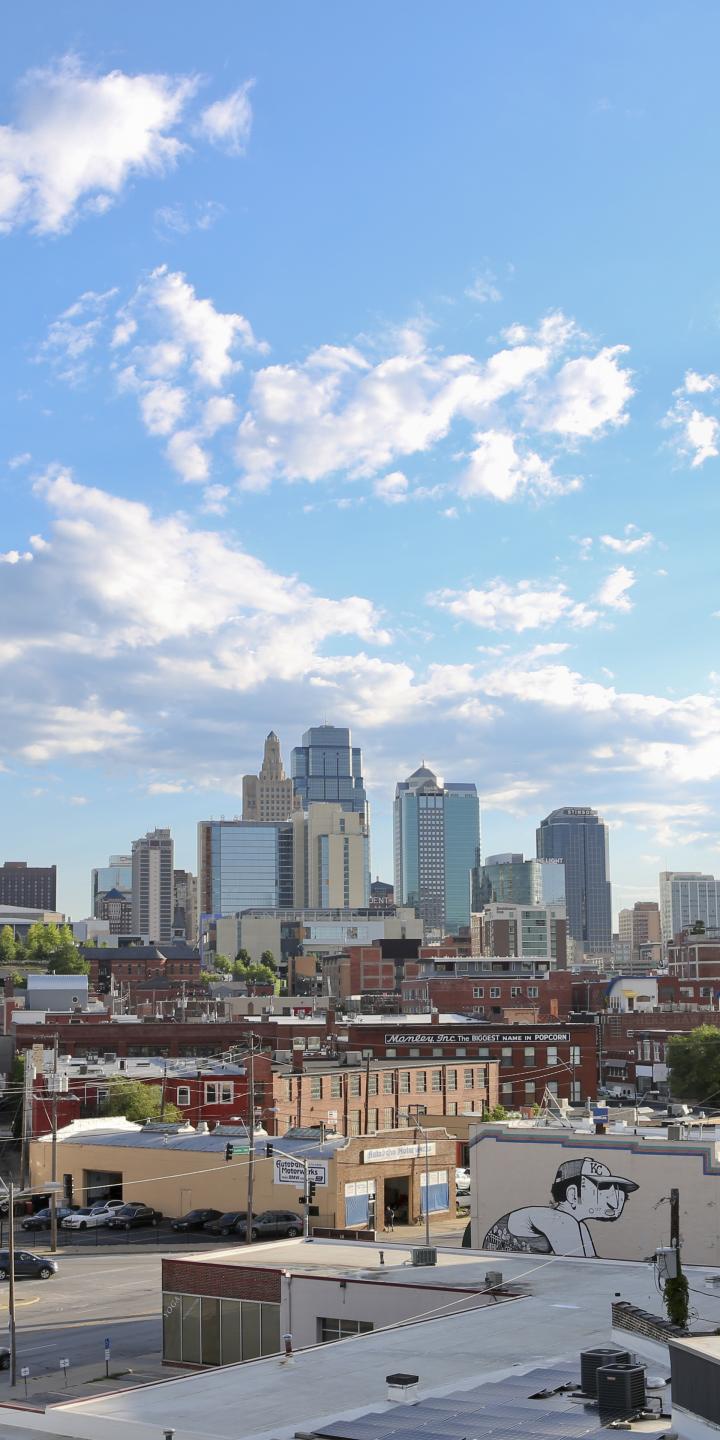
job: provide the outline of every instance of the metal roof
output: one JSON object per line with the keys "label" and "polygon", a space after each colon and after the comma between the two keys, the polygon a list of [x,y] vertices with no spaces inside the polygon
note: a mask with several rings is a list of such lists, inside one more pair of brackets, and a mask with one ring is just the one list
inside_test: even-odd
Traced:
{"label": "metal roof", "polygon": [[[59,1137],[62,1144],[163,1150],[167,1149],[224,1154],[229,1139],[234,1138],[241,1142],[247,1133],[242,1126],[224,1126],[221,1132],[185,1134],[170,1133],[155,1130],[123,1131],[84,1131],[76,1135]],[[344,1136],[326,1138],[325,1144],[304,1140],[285,1140],[284,1136],[268,1137],[275,1148],[275,1154],[285,1153],[314,1159],[328,1158],[348,1143]],[[255,1153],[258,1158],[265,1158],[267,1139],[263,1137],[255,1141]]]}

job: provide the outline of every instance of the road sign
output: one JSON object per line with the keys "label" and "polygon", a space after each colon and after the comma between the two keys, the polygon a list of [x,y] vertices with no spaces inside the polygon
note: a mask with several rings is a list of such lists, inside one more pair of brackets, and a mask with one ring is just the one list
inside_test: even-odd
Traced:
{"label": "road sign", "polygon": [[59,1362],[60,1368],[67,1369],[70,1363],[68,1358],[62,1358]]}
{"label": "road sign", "polygon": [[21,1368],[21,1378],[25,1379],[25,1378],[29,1377],[30,1371],[29,1366],[25,1366]]}
{"label": "road sign", "polygon": [[110,1349],[111,1343],[110,1337],[106,1337],[104,1343],[106,1349]]}

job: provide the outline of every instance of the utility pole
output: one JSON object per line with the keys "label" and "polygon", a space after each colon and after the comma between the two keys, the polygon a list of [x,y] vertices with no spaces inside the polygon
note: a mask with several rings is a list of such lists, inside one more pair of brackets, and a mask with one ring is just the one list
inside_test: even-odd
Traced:
{"label": "utility pole", "polygon": [[677,1261],[676,1275],[680,1270],[680,1228],[679,1205],[679,1190],[676,1188],[671,1188],[670,1195],[670,1239],[671,1247],[676,1251]]}
{"label": "utility pole", "polygon": [[167,1060],[164,1060],[163,1073],[161,1092],[160,1121],[163,1121],[165,1114],[166,1090],[167,1068]]}
{"label": "utility pole", "polygon": [[[51,1177],[53,1182],[57,1182],[57,1146],[58,1058],[59,1039],[56,1032],[53,1042],[53,1073],[52,1122]],[[51,1218],[51,1252],[55,1253],[57,1249],[57,1198],[56,1191],[53,1185],[50,1202]]]}
{"label": "utility pole", "polygon": [[32,1048],[27,1048],[25,1054],[25,1059],[23,1083],[23,1101],[22,1124],[21,1153],[21,1187],[26,1188],[28,1181],[29,1143],[32,1133],[32,1108],[34,1069],[32,1054]]}
{"label": "utility pole", "polygon": [[254,1125],[255,1094],[254,1079],[254,1037],[250,1037],[249,1064],[249,1109],[248,1122],[249,1152],[246,1223],[245,1228],[245,1243],[250,1245],[253,1221],[254,1180],[255,1162]]}
{"label": "utility pole", "polygon": [[370,1063],[370,1053],[369,1050],[366,1058],[365,1079],[365,1092],[364,1115],[364,1132],[367,1136],[369,1128],[369,1099]]}
{"label": "utility pole", "polygon": [[17,1368],[15,1312],[15,1245],[14,1222],[14,1204],[15,1190],[14,1183],[11,1179],[9,1186],[9,1241],[8,1245],[9,1267],[8,1325],[10,1342],[10,1386],[15,1388],[17,1376]]}

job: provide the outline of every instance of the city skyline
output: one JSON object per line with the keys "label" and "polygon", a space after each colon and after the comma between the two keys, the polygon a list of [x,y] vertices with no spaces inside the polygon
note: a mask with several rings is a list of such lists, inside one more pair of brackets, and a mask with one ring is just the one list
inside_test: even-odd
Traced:
{"label": "city skyline", "polygon": [[[71,26],[62,8],[12,16],[12,40],[0,52],[0,287],[5,332],[0,364],[0,666],[0,852],[36,865],[59,863],[60,900],[73,915],[85,914],[88,869],[153,827],[171,827],[180,864],[191,869],[198,818],[242,813],[242,774],[256,775],[262,735],[276,728],[287,755],[325,715],[360,739],[372,824],[372,873],[391,877],[392,789],[425,758],[439,775],[466,775],[478,785],[486,849],[531,851],[534,826],[556,805],[594,806],[611,828],[615,909],[656,895],[660,870],[717,870],[720,698],[715,660],[720,609],[713,540],[720,444],[716,193],[707,184],[720,108],[712,66],[720,31],[717,13],[668,1],[652,28],[641,11],[561,4],[549,14],[524,0],[512,12],[459,2],[455,22],[403,0],[390,11],[370,0],[360,25],[342,6],[288,13],[280,45],[271,13],[218,0],[211,24],[186,3],[167,26],[163,8],[110,14],[79,0]],[[689,229],[686,195],[700,208]]]}

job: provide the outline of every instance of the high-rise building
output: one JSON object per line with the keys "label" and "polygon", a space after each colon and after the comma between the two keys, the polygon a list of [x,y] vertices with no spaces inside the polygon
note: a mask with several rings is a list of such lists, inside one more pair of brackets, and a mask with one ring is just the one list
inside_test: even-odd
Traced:
{"label": "high-rise building", "polygon": [[57,874],[55,865],[48,867],[31,867],[24,861],[9,861],[0,866],[0,904],[23,908],[56,911],[56,886]]}
{"label": "high-rise building", "polygon": [[[293,820],[276,823],[239,820],[210,820],[198,824],[198,860],[197,897],[198,917],[228,915],[247,909],[270,908],[290,908],[294,905],[293,837]],[[296,819],[302,825],[302,812],[297,812]]]}
{"label": "high-rise building", "polygon": [[295,840],[295,901],[309,908],[337,909],[364,908],[369,906],[369,867],[368,838],[364,814],[345,810],[338,804],[314,802],[305,816],[299,815],[293,821]]}
{"label": "high-rise building", "polygon": [[442,781],[424,764],[404,781],[397,784],[394,805],[394,888],[397,903],[415,907],[427,930],[444,933],[468,928],[470,923],[470,873],[479,855],[480,837],[479,801],[475,784]]}
{"label": "high-rise building", "polygon": [[132,900],[132,854],[117,854],[109,856],[108,866],[93,868],[91,872],[91,900],[90,915],[96,918],[105,918],[100,916],[97,908],[100,898],[112,890],[118,891],[130,904]]}
{"label": "high-rise building", "polygon": [[720,883],[714,876],[697,872],[678,872],[666,871],[659,874],[660,916],[662,940],[664,945],[670,944],[677,935],[700,921],[707,929],[718,928],[720,913]]}
{"label": "high-rise building", "polygon": [[631,970],[644,969],[660,963],[662,950],[661,944],[660,911],[656,901],[638,901],[632,909],[626,908],[619,912],[617,943],[614,947],[616,962],[621,959]]}
{"label": "high-rise building", "polygon": [[308,810],[312,804],[323,802],[339,803],[343,810],[359,812],[367,819],[367,800],[362,773],[362,759],[360,747],[352,747],[350,729],[326,725],[309,728],[303,735],[301,745],[293,749],[291,759],[292,781],[302,809]]}
{"label": "high-rise building", "polygon": [[112,889],[96,898],[96,909],[94,918],[108,922],[110,935],[129,935],[132,931],[132,900],[127,894],[116,889]]}
{"label": "high-rise building", "polygon": [[611,886],[609,876],[609,848],[607,827],[594,810],[586,807],[564,807],[554,811],[542,821],[537,830],[537,857],[544,860],[555,859],[564,862],[568,936],[587,954],[611,954],[612,944]]}
{"label": "high-rise building", "polygon": [[563,862],[555,859],[525,859],[522,853],[503,853],[486,857],[485,862],[472,867],[472,908],[475,913],[489,903],[502,903],[528,905],[565,905],[565,872]]}
{"label": "high-rise building", "polygon": [[151,942],[156,944],[169,943],[172,939],[173,901],[173,841],[169,829],[159,828],[132,843],[132,928],[134,933],[148,935]]}
{"label": "high-rise building", "polygon": [[197,878],[189,871],[176,869],[173,873],[173,939],[183,940],[192,945],[196,943],[198,937],[197,914]]}
{"label": "high-rise building", "polygon": [[258,775],[244,775],[242,785],[242,819],[246,821],[279,822],[286,821],[301,804],[300,797],[295,795],[292,778],[285,775],[281,756],[279,738],[272,730],[265,739],[263,762]]}
{"label": "high-rise building", "polygon": [[565,968],[567,963],[566,936],[566,917],[564,904],[552,905],[513,904],[490,902],[479,914],[473,913],[471,927],[473,954],[500,957],[519,957],[546,960],[551,967]]}

